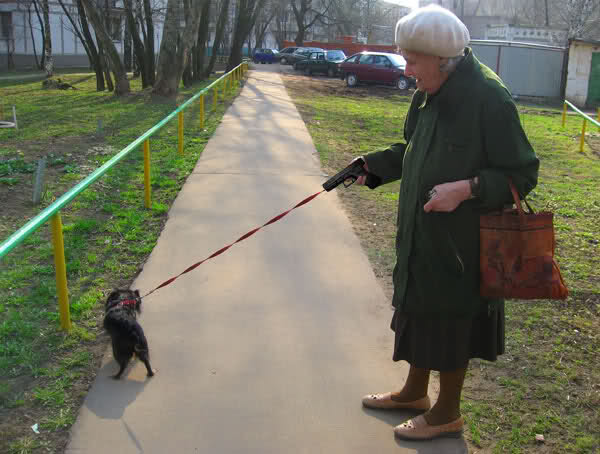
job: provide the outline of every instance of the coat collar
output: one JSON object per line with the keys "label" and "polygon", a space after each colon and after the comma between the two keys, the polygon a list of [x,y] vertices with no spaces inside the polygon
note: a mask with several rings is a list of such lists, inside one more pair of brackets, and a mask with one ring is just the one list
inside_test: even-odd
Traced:
{"label": "coat collar", "polygon": [[472,51],[468,46],[465,50],[465,57],[457,66],[444,83],[436,94],[432,95],[425,93],[424,99],[418,109],[422,109],[430,105],[451,105],[457,102],[460,102],[463,97],[465,92],[468,88],[470,76],[474,69],[477,63],[476,59]]}

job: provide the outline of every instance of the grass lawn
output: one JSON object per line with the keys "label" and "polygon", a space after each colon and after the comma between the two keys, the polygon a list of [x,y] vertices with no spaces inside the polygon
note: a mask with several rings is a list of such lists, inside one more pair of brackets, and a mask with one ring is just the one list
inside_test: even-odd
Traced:
{"label": "grass lawn", "polygon": [[[556,254],[562,273],[571,293],[567,301],[507,302],[507,352],[495,363],[472,360],[464,390],[462,409],[467,422],[466,438],[471,452],[514,453],[596,453],[600,451],[600,137],[598,129],[589,127],[584,153],[579,153],[579,136],[582,120],[574,116],[568,116],[566,127],[562,129],[559,109],[520,105],[524,128],[541,161],[539,184],[528,198],[535,208],[554,210],[557,241]],[[402,127],[411,97],[387,88],[363,87],[348,90],[340,80],[282,75],[287,88],[304,119],[326,170],[330,174],[346,166],[352,157],[382,149],[402,139]],[[373,191],[361,186],[337,190],[386,293],[391,296],[391,275],[394,264],[395,214],[397,208],[399,183],[384,186]],[[535,442],[536,433],[544,436],[545,443]]]}
{"label": "grass lawn", "polygon": [[[167,211],[225,112],[221,90],[217,112],[212,113],[212,91],[206,100],[207,121],[202,131],[199,126],[199,108],[198,104],[185,110],[185,148],[183,157],[177,153],[177,119],[173,120],[151,139],[152,209],[144,209],[142,150],[134,151],[107,174],[83,192],[61,212],[64,229],[67,272],[73,329],[68,336],[59,330],[53,256],[48,222],[0,261],[0,453],[62,452],[71,426],[87,390],[93,380],[108,339],[101,329],[102,305],[107,289],[129,286],[152,250],[166,220]],[[19,129],[0,129],[0,242],[5,239],[46,206],[171,112],[180,103],[211,82],[207,81],[181,91],[177,99],[154,98],[148,90],[141,90],[140,80],[131,80],[132,94],[119,99],[106,92],[95,92],[95,75],[66,71],[56,76],[74,85],[76,90],[43,90],[39,79],[0,79],[0,98],[6,120],[12,117],[12,105],[16,105]],[[37,160],[47,156],[48,167],[41,206],[32,205],[32,176]],[[37,423],[41,435],[36,435],[30,427]],[[234,99],[230,93],[227,104]]]}

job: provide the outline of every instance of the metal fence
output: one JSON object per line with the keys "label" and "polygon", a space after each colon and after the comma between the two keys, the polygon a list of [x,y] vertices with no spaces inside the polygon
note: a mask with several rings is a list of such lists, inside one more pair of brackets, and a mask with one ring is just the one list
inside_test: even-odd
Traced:
{"label": "metal fence", "polygon": [[200,127],[204,128],[204,97],[209,95],[211,88],[214,92],[213,97],[213,110],[216,110],[219,96],[219,89],[222,89],[223,103],[226,98],[227,92],[231,90],[236,82],[242,78],[248,69],[248,64],[244,62],[226,73],[186,101],[161,121],[145,132],[101,166],[51,204],[0,244],[0,260],[40,227],[50,220],[53,240],[56,281],[58,296],[61,328],[67,332],[71,329],[63,235],[63,231],[60,211],[82,192],[133,151],[143,146],[144,158],[145,208],[150,208],[151,189],[150,182],[150,138],[177,116],[178,120],[178,152],[183,155],[184,140],[183,121],[183,110],[200,101]]}
{"label": "metal fence", "polygon": [[514,96],[529,97],[562,98],[563,83],[566,61],[566,48],[533,44],[501,41],[494,41],[472,40],[470,45],[476,57],[499,75]]}

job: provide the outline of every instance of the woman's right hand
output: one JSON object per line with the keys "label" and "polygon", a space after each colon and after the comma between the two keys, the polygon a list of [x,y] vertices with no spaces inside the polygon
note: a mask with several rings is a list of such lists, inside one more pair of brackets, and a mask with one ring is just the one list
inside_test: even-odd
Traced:
{"label": "woman's right hand", "polygon": [[[363,168],[368,172],[369,170],[366,161],[363,156],[359,156],[351,161],[351,163],[352,163],[359,159],[362,159],[364,162]],[[360,185],[364,185],[366,180],[366,175],[362,175],[357,178],[356,183]]]}

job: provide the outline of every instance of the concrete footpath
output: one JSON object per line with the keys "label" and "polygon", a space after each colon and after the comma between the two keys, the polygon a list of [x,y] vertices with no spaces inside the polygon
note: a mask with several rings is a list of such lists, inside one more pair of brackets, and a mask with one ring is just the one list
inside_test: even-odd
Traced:
{"label": "concrete footpath", "polygon": [[[392,362],[391,310],[335,192],[322,195],[143,300],[142,323],[149,341],[152,365],[159,371],[149,380],[141,363],[136,361],[120,382],[109,378],[118,369],[109,350],[79,414],[66,453],[158,453],[265,454],[274,453],[378,453],[467,453],[464,440],[439,440],[425,443],[395,441],[392,428],[412,415],[404,412],[389,413],[362,409],[361,398],[364,394],[401,388],[408,365]],[[133,286],[145,292],[321,189],[324,179],[310,135],[282,83],[278,65],[263,65],[252,70],[242,91],[228,111],[169,212],[169,218],[157,244]]]}

